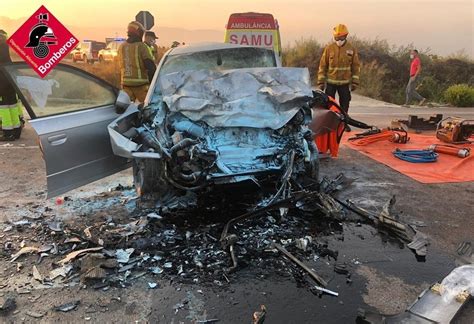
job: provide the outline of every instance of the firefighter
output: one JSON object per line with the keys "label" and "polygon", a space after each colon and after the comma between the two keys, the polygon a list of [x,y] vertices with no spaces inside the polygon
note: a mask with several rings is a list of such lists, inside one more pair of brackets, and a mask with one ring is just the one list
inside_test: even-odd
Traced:
{"label": "firefighter", "polygon": [[[349,105],[351,98],[351,91],[354,91],[359,86],[360,64],[357,50],[347,41],[348,31],[347,26],[340,24],[333,28],[334,43],[327,45],[324,50],[321,58],[319,68],[317,80],[317,85],[319,89],[324,90],[325,88],[325,93],[334,98],[337,91],[339,98],[339,103],[342,109],[347,113],[349,109]],[[347,125],[348,130],[350,130]]]}
{"label": "firefighter", "polygon": [[129,24],[127,30],[127,41],[121,44],[118,50],[118,60],[120,67],[122,88],[129,96],[132,101],[136,100],[143,103],[145,99],[148,90],[149,84],[152,79],[156,69],[152,56],[146,44],[142,42],[145,29],[139,22],[134,21]]}
{"label": "firefighter", "polygon": [[158,38],[153,31],[146,31],[145,34],[144,43],[147,45],[148,49],[154,60],[155,64],[158,64],[159,60],[158,59],[158,46],[156,45],[156,41]]}
{"label": "firefighter", "polygon": [[[12,141],[20,138],[23,122],[22,109],[17,97],[15,90],[4,74],[0,73],[0,116],[3,134],[0,138],[0,141]],[[8,63],[12,62],[9,52],[9,48],[7,42],[7,34],[4,30],[0,30],[0,64]]]}

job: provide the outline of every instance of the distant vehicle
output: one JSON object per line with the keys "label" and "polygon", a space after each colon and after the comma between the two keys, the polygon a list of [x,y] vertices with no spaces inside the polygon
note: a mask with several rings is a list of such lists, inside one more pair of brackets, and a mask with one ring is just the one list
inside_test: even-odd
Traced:
{"label": "distant vehicle", "polygon": [[99,51],[98,56],[99,62],[114,62],[118,54],[118,50],[119,46],[126,40],[123,38],[116,38],[116,39],[108,43],[106,47],[103,49]]}
{"label": "distant vehicle", "polygon": [[273,49],[280,58],[281,54],[281,41],[278,22],[273,16],[273,14],[248,12],[246,13],[234,13],[230,15],[228,22],[226,26],[225,41],[227,43],[242,45],[263,47]]}
{"label": "distant vehicle", "polygon": [[93,63],[98,60],[98,55],[99,51],[105,48],[106,46],[104,42],[99,42],[91,40],[84,40],[72,51],[71,56],[73,62],[81,61],[85,63]]}

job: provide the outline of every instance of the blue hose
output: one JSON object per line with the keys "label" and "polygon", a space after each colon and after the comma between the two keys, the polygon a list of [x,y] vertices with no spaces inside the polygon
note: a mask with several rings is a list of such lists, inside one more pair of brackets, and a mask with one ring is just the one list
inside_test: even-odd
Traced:
{"label": "blue hose", "polygon": [[402,160],[413,163],[427,163],[436,162],[438,157],[438,154],[431,150],[404,150],[396,149],[393,153],[394,156]]}

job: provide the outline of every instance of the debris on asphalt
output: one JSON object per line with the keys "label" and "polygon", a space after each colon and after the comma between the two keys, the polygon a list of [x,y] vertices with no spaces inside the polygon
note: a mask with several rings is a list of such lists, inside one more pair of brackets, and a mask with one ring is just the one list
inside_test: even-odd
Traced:
{"label": "debris on asphalt", "polygon": [[101,253],[89,253],[80,259],[81,277],[81,281],[83,282],[87,280],[102,279],[106,277],[107,275],[106,269],[112,269],[117,267],[118,265],[117,261],[113,259],[107,258]]}
{"label": "debris on asphalt", "polygon": [[135,250],[134,248],[131,248],[127,249],[120,249],[116,250],[115,255],[117,259],[117,263],[118,262],[122,264],[127,263],[130,261],[130,257],[133,253]]}
{"label": "debris on asphalt", "polygon": [[263,305],[260,305],[260,310],[253,313],[252,324],[263,324],[265,320],[267,310],[265,305],[261,304]]}
{"label": "debris on asphalt", "polygon": [[58,262],[58,265],[63,265],[86,253],[90,252],[99,251],[103,249],[102,247],[96,247],[94,248],[89,248],[76,251],[70,253],[63,259]]}
{"label": "debris on asphalt", "polygon": [[364,209],[358,206],[353,201],[349,200],[344,204],[347,208],[370,221],[383,230],[386,230],[395,237],[406,244],[414,252],[417,257],[417,260],[424,261],[424,258],[427,254],[427,248],[429,244],[428,237],[424,234],[416,229],[415,226],[408,225],[396,219],[392,214],[392,208],[396,201],[395,195],[383,206],[382,212],[378,214]]}
{"label": "debris on asphalt", "polygon": [[11,296],[8,296],[4,297],[0,297],[0,315],[4,316],[7,315],[8,315],[15,310],[17,306],[15,298]]}
{"label": "debris on asphalt", "polygon": [[44,314],[37,312],[29,310],[25,312],[25,314],[31,317],[35,318],[39,319],[37,318],[41,318],[45,315]]}
{"label": "debris on asphalt", "polygon": [[339,296],[339,293],[336,292],[322,287],[316,286],[311,287],[311,289],[313,289],[319,292],[324,293],[337,297]]}
{"label": "debris on asphalt", "polygon": [[13,262],[18,259],[21,255],[32,253],[37,253],[41,250],[39,248],[35,247],[22,247],[20,251],[16,253],[11,256],[13,258],[9,261],[12,262]]}
{"label": "debris on asphalt", "polygon": [[277,243],[272,243],[272,245],[271,246],[275,248],[282,253],[293,262],[295,263],[308,273],[317,283],[325,287],[327,286],[327,284],[326,280],[325,280],[306,265],[294,256],[283,247]]}
{"label": "debris on asphalt", "polygon": [[43,283],[44,279],[35,265],[33,265],[32,272],[33,278],[41,283]]}
{"label": "debris on asphalt", "polygon": [[159,284],[155,283],[148,282],[148,287],[151,289],[153,289],[157,287],[158,285]]}
{"label": "debris on asphalt", "polygon": [[66,278],[69,273],[73,268],[73,266],[69,264],[65,264],[67,265],[64,265],[55,269],[51,270],[49,274],[49,279],[52,280],[60,276],[64,278]]}
{"label": "debris on asphalt", "polygon": [[70,302],[57,306],[56,305],[53,309],[56,311],[61,312],[68,312],[77,308],[77,307],[80,303],[80,300],[75,300],[77,301]]}

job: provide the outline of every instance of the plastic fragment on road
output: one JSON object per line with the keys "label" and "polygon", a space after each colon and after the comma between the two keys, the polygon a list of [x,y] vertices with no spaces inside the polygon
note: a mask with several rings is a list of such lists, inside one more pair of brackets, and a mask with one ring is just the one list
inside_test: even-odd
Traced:
{"label": "plastic fragment on road", "polygon": [[33,265],[32,272],[33,278],[41,283],[43,283],[44,278],[43,277],[35,265]]}
{"label": "plastic fragment on road", "polygon": [[12,260],[11,258],[10,262],[14,262],[16,260],[22,255],[30,253],[37,253],[41,250],[39,248],[35,247],[23,247],[21,250],[13,255],[12,256]]}
{"label": "plastic fragment on road", "polygon": [[89,248],[71,252],[63,259],[58,262],[58,265],[63,265],[86,253],[91,252],[98,251],[104,249],[101,247],[97,247],[93,248]]}

